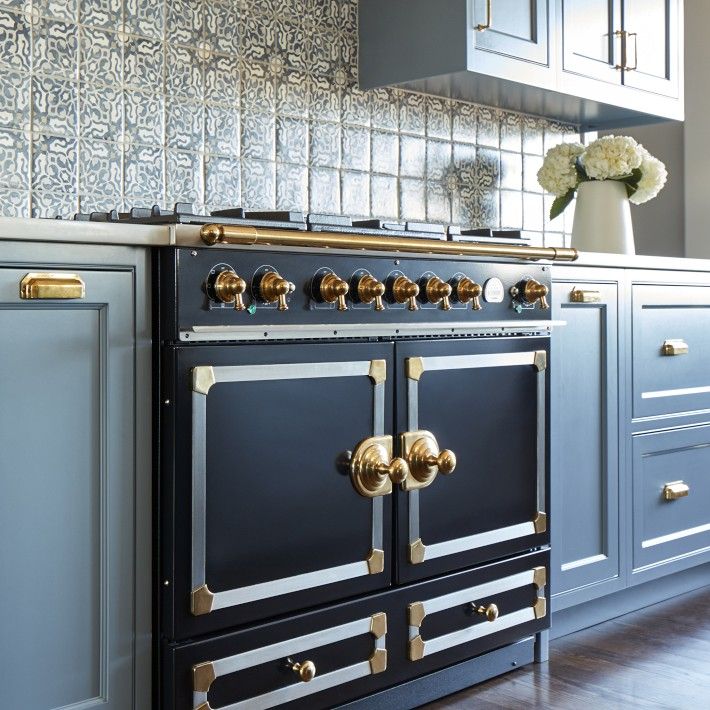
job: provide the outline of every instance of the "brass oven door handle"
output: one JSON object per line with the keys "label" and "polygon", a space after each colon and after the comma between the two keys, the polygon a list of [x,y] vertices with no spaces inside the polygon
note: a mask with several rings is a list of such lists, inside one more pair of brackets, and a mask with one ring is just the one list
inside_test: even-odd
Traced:
{"label": "brass oven door handle", "polygon": [[59,272],[55,273],[45,273],[33,272],[25,275],[20,284],[20,298],[27,300],[52,299],[81,299],[85,297],[85,282],[76,274]]}
{"label": "brass oven door handle", "polygon": [[682,339],[668,339],[670,340],[665,340],[662,346],[662,355],[667,356],[675,356],[689,353],[689,348],[687,343]]}
{"label": "brass oven door handle", "polygon": [[438,473],[448,475],[455,470],[457,460],[454,452],[446,449],[440,450],[436,439],[432,433],[427,431],[417,431],[403,433],[400,438],[400,450],[409,467],[409,474],[402,486],[404,490],[409,491],[427,487],[433,482]]}
{"label": "brass oven door handle", "polygon": [[687,496],[689,495],[690,489],[689,485],[682,481],[676,481],[665,484],[663,491],[663,496],[664,500],[671,502]]}
{"label": "brass oven door handle", "polygon": [[592,290],[586,290],[575,288],[570,292],[569,300],[573,303],[599,303],[602,301],[601,292]]}
{"label": "brass oven door handle", "polygon": [[407,462],[402,458],[392,458],[393,441],[391,436],[379,436],[366,439],[359,443],[350,459],[350,474],[353,485],[358,493],[364,497],[371,498],[387,495],[392,492],[393,485],[402,483],[409,478],[409,468]]}
{"label": "brass oven door handle", "polygon": [[475,30],[479,32],[483,32],[492,27],[492,0],[486,0],[486,18],[484,23],[480,23],[475,26]]}
{"label": "brass oven door handle", "polygon": [[629,65],[625,63],[624,70],[628,72],[631,71],[636,71],[638,67],[638,53],[637,32],[627,32],[625,37],[633,37],[634,41],[634,62],[633,66],[629,66]]}

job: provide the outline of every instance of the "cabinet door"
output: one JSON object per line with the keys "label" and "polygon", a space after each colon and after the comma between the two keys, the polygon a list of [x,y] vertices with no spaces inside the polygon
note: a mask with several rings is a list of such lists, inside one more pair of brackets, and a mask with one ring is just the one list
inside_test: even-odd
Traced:
{"label": "cabinet door", "polygon": [[[20,300],[19,285],[28,272],[48,270],[1,268],[0,277],[0,397],[0,449],[4,454],[0,473],[0,563],[5,603],[0,605],[0,666],[13,671],[4,674],[0,690],[0,707],[29,709],[74,707],[122,710],[132,707],[135,680],[133,631],[135,570],[134,543],[136,466],[134,389],[136,358],[134,327],[134,275],[129,271],[77,271],[76,276],[85,282],[85,297],[68,299],[46,298],[59,292],[38,291],[39,300]],[[65,277],[70,270],[53,269]]]}
{"label": "cabinet door", "polygon": [[[552,338],[551,403],[551,421],[552,591],[553,595],[568,594],[555,602],[555,610],[580,600],[569,595],[570,591],[619,577],[618,463],[617,302],[617,284],[560,282],[552,284],[553,318],[566,321],[566,326],[556,329]],[[584,293],[589,302],[571,302],[572,289],[577,293]],[[605,591],[599,588],[595,596]]]}
{"label": "cabinet door", "polygon": [[607,82],[619,84],[621,80],[620,73],[615,67],[620,61],[620,42],[613,32],[621,29],[621,11],[620,0],[561,0],[562,15],[563,70]]}
{"label": "cabinet door", "polygon": [[624,85],[667,96],[677,97],[679,93],[680,54],[682,45],[680,38],[681,24],[680,19],[681,3],[677,0],[624,0],[623,13],[624,30],[628,33],[627,38],[626,66],[635,68],[630,71],[624,71],[623,79]]}
{"label": "cabinet door", "polygon": [[486,52],[540,64],[548,64],[548,10],[549,0],[475,0],[473,16],[475,53]]}

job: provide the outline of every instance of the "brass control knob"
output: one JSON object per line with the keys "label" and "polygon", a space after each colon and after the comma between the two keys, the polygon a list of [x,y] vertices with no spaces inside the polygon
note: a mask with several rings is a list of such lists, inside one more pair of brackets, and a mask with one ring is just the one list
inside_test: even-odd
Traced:
{"label": "brass control knob", "polygon": [[428,486],[435,478],[438,472],[447,475],[454,471],[457,461],[454,452],[448,449],[440,450],[436,439],[430,432],[424,431],[408,432],[402,436],[402,449],[409,467],[411,476],[407,483],[406,488],[411,489]]}
{"label": "brass control knob", "polygon": [[384,311],[383,297],[386,289],[384,284],[369,274],[361,276],[357,283],[357,295],[360,302],[367,304],[374,302],[374,311]]}
{"label": "brass control knob", "polygon": [[498,606],[492,603],[487,605],[476,605],[475,602],[472,606],[473,611],[478,614],[485,615],[487,622],[493,622],[497,620],[499,616],[499,611]]}
{"label": "brass control knob", "polygon": [[287,280],[281,277],[279,273],[274,271],[269,271],[262,277],[258,287],[260,296],[266,303],[271,303],[278,302],[278,311],[284,311],[288,310],[287,296],[295,290],[295,285]]}
{"label": "brass control knob", "polygon": [[426,296],[428,301],[433,304],[442,303],[443,310],[451,310],[450,297],[452,293],[452,288],[450,284],[443,281],[437,276],[432,276],[426,280],[425,289]]}
{"label": "brass control knob", "polygon": [[401,484],[409,477],[409,466],[403,458],[392,458],[392,438],[388,436],[367,438],[358,445],[350,461],[351,477],[354,486],[358,493],[365,497],[375,497],[389,494],[392,490],[392,484]]}
{"label": "brass control knob", "polygon": [[524,303],[532,304],[538,301],[541,309],[548,309],[549,307],[547,297],[549,290],[547,286],[533,279],[530,279],[522,283],[522,287],[519,291],[520,296]]}
{"label": "brass control knob", "polygon": [[290,666],[292,671],[298,675],[299,679],[303,682],[310,682],[316,675],[316,666],[312,661],[308,660],[301,663],[299,662],[294,663]]}
{"label": "brass control knob", "polygon": [[334,273],[331,272],[324,275],[320,282],[319,290],[319,294],[323,301],[327,303],[332,303],[337,302],[337,311],[343,311],[347,310],[347,306],[345,298],[349,291],[349,284]]}
{"label": "brass control knob", "polygon": [[223,303],[234,303],[234,309],[238,311],[246,310],[243,300],[243,295],[246,290],[247,285],[244,279],[239,276],[233,269],[226,269],[218,274],[214,282],[214,290],[216,299]]}
{"label": "brass control knob", "polygon": [[406,277],[401,275],[396,277],[392,285],[392,295],[396,303],[408,303],[408,310],[412,311],[416,311],[419,307],[416,300],[420,290],[418,285]]}
{"label": "brass control knob", "polygon": [[477,311],[482,309],[480,299],[482,292],[482,286],[467,277],[463,277],[458,282],[456,286],[456,296],[459,302],[466,304],[470,302],[472,303],[472,309]]}

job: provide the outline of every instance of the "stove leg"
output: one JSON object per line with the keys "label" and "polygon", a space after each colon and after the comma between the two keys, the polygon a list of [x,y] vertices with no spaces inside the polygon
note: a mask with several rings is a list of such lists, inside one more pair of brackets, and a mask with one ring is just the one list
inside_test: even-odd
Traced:
{"label": "stove leg", "polygon": [[549,659],[549,629],[536,634],[535,638],[534,655],[535,663],[546,663]]}

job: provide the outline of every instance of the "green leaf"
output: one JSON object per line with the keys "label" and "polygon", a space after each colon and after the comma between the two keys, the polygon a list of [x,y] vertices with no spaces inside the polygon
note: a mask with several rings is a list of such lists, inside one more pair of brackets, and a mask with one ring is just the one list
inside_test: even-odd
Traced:
{"label": "green leaf", "polygon": [[628,199],[629,198],[638,190],[638,186],[637,185],[633,185],[629,183],[625,183],[626,190],[627,194]]}
{"label": "green leaf", "polygon": [[566,207],[570,204],[574,197],[574,189],[571,189],[563,195],[556,198],[553,202],[550,211],[550,219],[553,220],[563,212]]}

